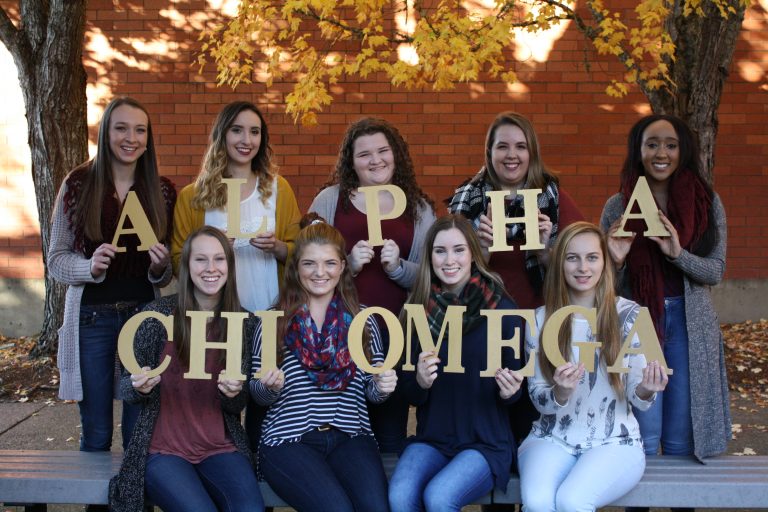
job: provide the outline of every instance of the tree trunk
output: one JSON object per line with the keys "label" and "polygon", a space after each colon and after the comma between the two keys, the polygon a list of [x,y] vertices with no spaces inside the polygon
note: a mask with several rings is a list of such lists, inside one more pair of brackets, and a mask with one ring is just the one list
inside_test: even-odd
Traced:
{"label": "tree trunk", "polygon": [[58,189],[67,172],[88,158],[88,137],[87,124],[86,73],[82,63],[82,52],[85,24],[85,0],[21,0],[20,5],[21,21],[18,29],[13,28],[4,12],[0,12],[0,36],[12,55],[16,64],[25,102],[33,181],[35,187],[45,266],[46,298],[42,331],[32,355],[49,355],[55,353],[57,345],[57,330],[62,321],[65,287],[55,282],[48,273],[47,256],[50,237],[51,217]]}
{"label": "tree trunk", "polygon": [[736,0],[730,2],[737,12],[726,18],[722,17],[712,2],[703,2],[704,15],[683,16],[681,9],[681,0],[677,0],[668,21],[667,28],[676,47],[676,61],[669,64],[676,89],[646,92],[654,112],[676,115],[687,122],[699,141],[702,169],[711,185],[713,179],[715,142],[718,129],[717,113],[724,84],[728,76],[737,39],[744,17],[745,7]]}

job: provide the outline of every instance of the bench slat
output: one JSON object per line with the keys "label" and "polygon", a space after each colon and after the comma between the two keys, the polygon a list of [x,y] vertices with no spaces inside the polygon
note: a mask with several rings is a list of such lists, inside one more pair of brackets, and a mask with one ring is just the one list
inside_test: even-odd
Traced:
{"label": "bench slat", "polygon": [[[720,456],[702,464],[690,457],[648,457],[644,476],[638,486],[625,496],[610,505],[617,506],[686,507],[735,509],[740,508],[768,508],[768,456]],[[0,450],[0,501],[36,503],[82,503],[107,504],[107,483],[109,478],[118,471],[122,454],[106,452],[91,453],[70,451]],[[513,474],[505,493],[496,490],[476,503],[520,503],[519,478]],[[261,491],[267,506],[287,506],[265,482],[260,482]],[[386,474],[390,477],[397,463],[396,455],[384,454],[382,460]]]}

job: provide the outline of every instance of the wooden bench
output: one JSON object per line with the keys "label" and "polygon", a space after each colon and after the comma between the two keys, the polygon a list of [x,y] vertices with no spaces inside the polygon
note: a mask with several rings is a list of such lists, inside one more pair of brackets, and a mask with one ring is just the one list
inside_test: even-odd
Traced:
{"label": "wooden bench", "polygon": [[[722,456],[708,460],[706,466],[689,457],[648,457],[645,475],[636,488],[612,504],[618,506],[685,507],[734,509],[739,508],[768,508],[768,456]],[[107,504],[108,479],[118,471],[122,454],[105,452],[93,453],[69,451],[0,450],[0,501],[7,505],[11,503],[86,504]],[[513,475],[505,492],[495,491],[476,502],[485,504],[490,503],[511,504],[520,502],[519,478]],[[287,506],[265,482],[260,482],[261,490],[267,506]],[[383,461],[387,474],[391,475],[397,460],[396,456],[384,455]],[[45,505],[29,506],[27,510],[45,510]]]}

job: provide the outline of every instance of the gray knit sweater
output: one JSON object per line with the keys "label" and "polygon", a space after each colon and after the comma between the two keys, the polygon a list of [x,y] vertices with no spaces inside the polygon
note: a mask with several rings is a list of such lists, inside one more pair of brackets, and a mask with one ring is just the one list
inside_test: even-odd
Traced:
{"label": "gray knit sweater", "polygon": [[[724,356],[723,341],[718,318],[712,302],[710,288],[720,282],[725,271],[725,260],[727,241],[726,216],[720,197],[715,194],[712,207],[717,239],[712,251],[705,256],[697,256],[684,249],[678,258],[669,261],[684,273],[684,294],[687,330],[689,339],[689,359],[691,399],[691,411],[694,439],[694,455],[701,460],[724,452],[731,437],[731,423],[728,388]],[[606,232],[615,220],[623,214],[624,204],[622,194],[616,194],[607,201],[601,216],[601,228]],[[631,299],[630,281],[623,271],[619,273],[619,285],[623,295]]]}
{"label": "gray knit sweater", "polygon": [[[66,400],[75,400],[79,401],[83,400],[82,381],[80,371],[79,331],[79,318],[81,301],[85,285],[89,283],[100,283],[105,279],[108,271],[95,279],[91,274],[91,259],[74,250],[75,235],[65,211],[64,200],[67,189],[66,178],[58,194],[52,219],[47,265],[52,277],[59,282],[67,285],[63,323],[58,332],[59,337],[57,362],[60,373],[59,398]],[[172,280],[172,267],[170,263],[161,277],[156,279],[147,269],[147,278],[154,288],[156,299],[161,295],[159,289],[167,285]]]}
{"label": "gray knit sweater", "polygon": [[[413,240],[410,252],[406,258],[401,258],[401,266],[391,273],[387,272],[388,276],[400,286],[406,289],[410,289],[415,281],[418,273],[418,268],[425,238],[428,230],[436,220],[435,213],[427,203],[421,201],[417,207],[418,219],[415,223]],[[320,191],[311,204],[308,211],[317,213],[325,219],[329,224],[333,225],[339,197],[339,185],[332,185]]]}
{"label": "gray knit sweater", "polygon": [[[160,411],[160,388],[162,381],[146,396],[138,392],[132,387],[129,373],[124,372],[120,382],[121,393],[130,403],[141,403],[143,407],[136,424],[128,447],[125,453],[119,473],[111,479],[109,487],[109,505],[112,512],[142,512],[144,504],[144,478],[147,454],[153,434],[155,423]],[[158,320],[150,319],[143,322],[136,333],[134,345],[136,359],[140,367],[148,366],[155,369],[158,365],[167,339],[166,330]],[[241,392],[233,399],[219,393],[226,431],[239,451],[253,464],[253,457],[249,447],[247,437],[240,421],[240,415],[245,406],[248,394],[249,385],[247,380]],[[244,322],[242,371],[250,380],[250,355],[256,320],[252,315]],[[173,314],[177,304],[178,296],[174,294],[148,304],[144,311],[154,311],[167,315]]]}

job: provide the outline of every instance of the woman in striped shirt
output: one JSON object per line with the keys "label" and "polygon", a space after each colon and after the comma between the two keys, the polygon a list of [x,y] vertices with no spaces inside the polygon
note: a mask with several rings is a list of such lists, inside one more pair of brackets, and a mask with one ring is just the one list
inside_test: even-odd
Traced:
{"label": "woman in striped shirt", "polygon": [[[315,214],[310,214],[301,225],[306,225],[296,239],[296,249],[286,268],[285,282],[278,299],[277,308],[285,313],[277,323],[277,348],[278,368],[267,371],[261,378],[250,382],[251,395],[257,403],[270,406],[263,427],[259,453],[260,470],[266,480],[282,499],[299,511],[370,511],[388,510],[386,479],[368,417],[367,402],[380,403],[394,390],[397,378],[393,369],[374,376],[359,369],[351,357],[348,345],[348,332],[352,318],[361,310],[350,272],[345,261],[346,250],[343,237],[335,228],[324,222]],[[375,321],[369,317],[364,332],[363,345],[368,361],[375,365],[383,362],[380,334]],[[260,371],[262,341],[262,329],[258,326],[255,336],[252,366],[254,372]]]}

